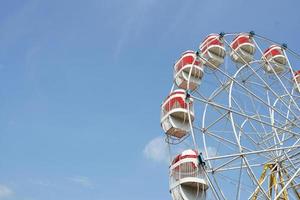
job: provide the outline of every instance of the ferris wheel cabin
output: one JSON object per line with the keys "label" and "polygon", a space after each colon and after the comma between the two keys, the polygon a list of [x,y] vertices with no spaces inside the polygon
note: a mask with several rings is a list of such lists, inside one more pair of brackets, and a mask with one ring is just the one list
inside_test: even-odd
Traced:
{"label": "ferris wheel cabin", "polygon": [[219,67],[224,61],[224,56],[225,58],[226,52],[224,46],[224,44],[222,40],[218,34],[210,34],[201,44],[199,48],[201,53],[201,57],[205,60],[205,65],[213,69],[215,69]]}
{"label": "ferris wheel cabin", "polygon": [[230,46],[232,50],[230,54],[231,57],[234,62],[236,62],[244,64],[252,61],[253,60],[253,56],[255,52],[255,46],[253,40],[249,35],[244,33],[245,34],[240,34],[237,36],[235,38],[231,44],[230,45]]}
{"label": "ferris wheel cabin", "polygon": [[208,188],[205,177],[203,169],[199,164],[198,153],[197,151],[190,149],[184,151],[180,154],[175,157],[172,162],[170,168],[170,191],[172,195],[174,200],[189,200],[193,199],[200,200],[205,199],[205,192]]}
{"label": "ferris wheel cabin", "polygon": [[193,100],[191,99],[190,98],[188,102],[186,99],[186,94],[185,90],[181,89],[177,89],[179,90],[174,90],[166,99],[162,104],[161,107],[161,125],[165,133],[169,135],[177,138],[181,138],[185,136],[189,131],[190,130],[189,117],[191,121],[191,123],[194,119],[194,115]]}
{"label": "ferris wheel cabin", "polygon": [[295,83],[294,81],[294,87],[296,91],[300,92],[300,70],[299,70],[295,72],[294,75],[294,79]]}
{"label": "ferris wheel cabin", "polygon": [[176,85],[180,88],[184,89],[195,90],[198,86],[200,83],[203,76],[203,64],[197,57],[196,53],[192,50],[188,50],[182,54],[180,59],[178,60],[174,66],[174,77]]}
{"label": "ferris wheel cabin", "polygon": [[278,74],[282,73],[285,70],[287,62],[287,59],[281,47],[277,45],[272,45],[267,49],[266,49],[261,59],[262,59],[263,63],[263,66],[266,72],[270,73],[274,73],[274,72]]}

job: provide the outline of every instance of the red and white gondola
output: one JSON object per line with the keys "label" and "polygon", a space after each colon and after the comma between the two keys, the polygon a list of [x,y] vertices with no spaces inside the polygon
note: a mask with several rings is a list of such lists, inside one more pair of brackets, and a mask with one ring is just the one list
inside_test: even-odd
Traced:
{"label": "red and white gondola", "polygon": [[265,71],[269,73],[274,73],[274,72],[278,74],[282,73],[286,68],[287,60],[286,56],[285,56],[283,51],[281,47],[277,45],[272,45],[267,49],[265,50],[263,55],[261,59],[263,63],[262,64],[264,68]]}
{"label": "red and white gondola", "polygon": [[185,136],[190,130],[189,117],[190,114],[190,118],[192,122],[194,119],[194,114],[193,101],[190,97],[188,101],[186,101],[186,91],[182,89],[177,89],[172,92],[165,100],[162,104],[161,107],[161,125],[165,133],[169,135],[177,138],[181,138]]}
{"label": "red and white gondola", "polygon": [[203,66],[204,68],[202,61],[198,59],[196,54],[193,50],[189,50],[185,52],[184,52],[174,66],[174,77],[176,85],[180,88],[188,90],[195,90],[198,86],[200,83],[203,76]]}
{"label": "red and white gondola", "polygon": [[200,44],[199,48],[201,56],[205,61],[205,65],[213,69],[215,69],[219,67],[224,61],[224,56],[225,58],[226,52],[224,46],[224,44],[222,40],[218,34],[211,34]]}
{"label": "red and white gondola", "polygon": [[234,39],[230,46],[232,50],[230,54],[231,57],[234,62],[242,63],[243,64],[251,62],[253,60],[253,56],[255,52],[255,46],[253,40],[249,34],[243,33],[241,34],[240,34],[236,37]]}
{"label": "red and white gondola", "polygon": [[184,151],[173,159],[172,163],[170,167],[170,191],[172,195],[174,200],[182,199],[186,200],[193,199],[202,200],[205,196],[205,192],[208,188],[203,169],[199,164],[198,153],[197,151],[190,149]]}

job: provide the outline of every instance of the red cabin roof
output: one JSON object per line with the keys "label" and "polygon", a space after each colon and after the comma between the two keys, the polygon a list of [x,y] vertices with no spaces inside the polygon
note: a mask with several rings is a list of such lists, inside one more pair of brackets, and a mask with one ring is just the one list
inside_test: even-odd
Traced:
{"label": "red cabin roof", "polygon": [[271,45],[269,48],[264,51],[264,56],[266,56],[266,57],[270,55],[273,56],[279,55],[283,55],[283,53],[280,46],[276,45]]}
{"label": "red cabin roof", "polygon": [[234,50],[235,49],[241,44],[247,43],[251,43],[251,44],[253,43],[250,38],[249,35],[245,34],[241,34],[235,37],[231,46]]}
{"label": "red cabin roof", "polygon": [[190,150],[186,150],[182,152],[182,153],[178,155],[173,159],[172,164],[174,164],[181,160],[185,159],[186,158],[197,158],[198,156],[198,152],[195,150],[194,150],[188,149]]}
{"label": "red cabin roof", "polygon": [[194,64],[195,65],[200,66],[201,62],[199,60],[195,60],[196,56],[195,52],[193,51],[187,51],[183,53],[182,56],[176,64],[176,70],[178,71],[186,65],[190,64]]}
{"label": "red cabin roof", "polygon": [[[178,105],[182,108],[187,109],[187,105],[188,105],[185,101],[185,99],[181,96],[176,96],[174,95],[181,94],[181,95],[185,94],[184,90],[176,90],[170,94],[163,103],[164,104],[165,104],[163,108],[167,111],[170,111],[174,106],[178,107]],[[191,101],[190,104],[192,103]]]}
{"label": "red cabin roof", "polygon": [[200,46],[202,52],[203,52],[210,46],[215,45],[224,46],[223,41],[222,43],[219,39],[219,35],[217,34],[209,34],[211,35],[207,36],[205,40],[204,40]]}

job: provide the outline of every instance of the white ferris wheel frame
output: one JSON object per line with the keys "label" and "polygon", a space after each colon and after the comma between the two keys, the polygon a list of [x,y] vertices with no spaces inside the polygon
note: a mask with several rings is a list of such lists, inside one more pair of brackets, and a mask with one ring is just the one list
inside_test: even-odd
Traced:
{"label": "white ferris wheel frame", "polygon": [[[289,153],[300,148],[300,134],[286,128],[290,126],[295,126],[300,129],[299,119],[295,122],[288,117],[292,115],[299,118],[299,116],[292,110],[291,105],[284,101],[283,98],[288,97],[291,101],[298,111],[300,111],[299,105],[294,98],[294,90],[289,91],[279,76],[272,67],[271,69],[275,78],[284,90],[285,94],[280,96],[268,84],[258,73],[252,66],[262,61],[256,60],[248,63],[244,60],[246,63],[239,67],[233,75],[228,74],[222,69],[216,66],[213,71],[220,73],[226,78],[226,83],[219,80],[221,85],[206,98],[200,93],[196,91],[192,92],[190,96],[195,102],[197,101],[205,106],[202,115],[201,127],[194,126],[189,114],[189,122],[191,129],[191,134],[193,146],[198,149],[195,132],[201,132],[204,152],[207,157],[203,160],[209,165],[205,169],[205,174],[214,199],[223,200],[229,199],[224,194],[221,187],[218,183],[217,177],[215,177],[215,173],[219,173],[232,170],[239,170],[239,174],[237,188],[236,200],[240,199],[241,188],[242,170],[245,169],[251,181],[256,187],[248,199],[252,199],[256,190],[260,190],[262,197],[271,200],[267,193],[268,193],[259,181],[253,169],[255,167],[262,167],[266,164],[284,158],[290,163],[290,167],[294,168],[289,180],[284,185],[281,190],[276,193],[275,200],[279,199],[282,194],[295,179],[300,176],[300,166],[297,162],[298,168],[291,159]],[[268,135],[274,140],[274,144],[268,148],[255,150],[242,146],[240,141],[243,130],[243,126],[247,123],[252,124],[251,120],[261,124],[261,126],[267,126],[271,127],[273,131]],[[233,105],[236,101],[232,94],[233,90],[235,84],[244,89],[253,98],[270,108],[270,123],[263,120],[256,110],[256,115],[252,116],[248,114],[241,108],[235,109]],[[277,98],[272,105],[269,99],[269,94],[267,94],[268,99],[267,102],[242,84],[236,80],[240,72],[246,68],[252,71],[252,75],[256,76],[262,82],[269,92]],[[214,137],[221,141],[237,147],[239,151],[235,153],[224,155],[219,155],[209,156],[207,140],[207,137]],[[234,142],[208,131],[209,128],[220,122],[224,118],[230,121],[235,140]],[[224,113],[220,112],[221,116],[208,126],[206,126],[206,119],[209,114],[208,109],[211,105],[216,111],[227,111]],[[223,105],[212,100],[225,90],[228,92],[228,105]],[[257,42],[255,38],[274,44],[273,41],[261,36],[253,35],[253,41],[260,54],[264,57],[264,54]],[[251,155],[263,155],[267,161],[253,164],[246,158]],[[286,52],[288,50],[291,54],[299,56],[292,51],[286,48],[282,48],[287,61],[287,67],[286,71],[293,74],[293,70]],[[285,126],[278,126],[275,122],[275,114],[278,114],[287,120]],[[229,47],[231,51],[235,52],[236,50],[232,49],[226,38],[228,36],[234,36],[238,33],[231,33],[222,35],[223,42]],[[286,115],[282,114],[276,107],[277,103],[282,103],[286,107],[287,111]],[[285,142],[295,136],[299,138],[291,145],[287,146],[280,146]],[[233,115],[240,116],[245,119],[240,127],[236,123]],[[212,162],[217,160],[223,160],[225,161],[217,166],[213,166]],[[241,159],[240,166],[230,166],[230,164],[238,160]],[[201,56],[197,55],[199,59],[211,65],[214,65]],[[189,72],[188,80],[190,80],[193,67]],[[279,131],[284,133],[281,140],[279,137]],[[269,158],[267,154],[276,154],[276,156]],[[175,84],[174,82],[171,91],[174,90]],[[298,84],[297,88],[300,92],[300,88]],[[300,184],[296,182],[298,188]],[[267,138],[263,143],[270,139]],[[187,87],[189,89],[189,81]],[[270,64],[267,59],[267,64]],[[188,104],[188,111],[190,110]]]}

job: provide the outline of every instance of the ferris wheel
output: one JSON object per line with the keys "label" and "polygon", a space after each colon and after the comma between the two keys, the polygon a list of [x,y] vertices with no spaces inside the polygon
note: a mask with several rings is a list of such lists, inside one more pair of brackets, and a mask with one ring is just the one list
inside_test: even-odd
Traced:
{"label": "ferris wheel", "polygon": [[229,33],[211,34],[205,38],[196,51],[188,50],[181,55],[174,65],[174,82],[169,94],[161,105],[161,125],[164,130],[170,153],[169,182],[169,187],[173,200],[203,200],[207,199],[218,200],[278,200],[300,200],[300,71],[295,70],[300,67],[300,57],[284,44],[281,45],[253,32],[247,33]]}

